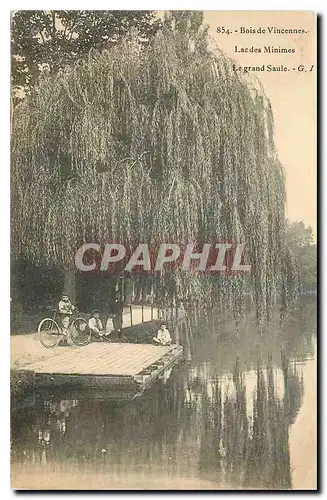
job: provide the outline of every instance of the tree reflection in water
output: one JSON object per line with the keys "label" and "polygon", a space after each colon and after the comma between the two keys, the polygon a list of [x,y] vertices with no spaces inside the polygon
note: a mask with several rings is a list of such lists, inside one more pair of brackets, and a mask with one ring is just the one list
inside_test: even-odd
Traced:
{"label": "tree reflection in water", "polygon": [[84,465],[115,474],[126,476],[132,473],[145,476],[206,478],[221,487],[246,488],[291,488],[291,478],[288,442],[288,430],[300,407],[303,390],[302,381],[293,362],[289,364],[283,352],[281,369],[273,365],[271,355],[265,364],[259,357],[255,373],[256,379],[252,393],[247,386],[247,380],[251,381],[252,372],[243,372],[238,358],[235,363],[233,373],[225,376],[206,377],[206,365],[176,367],[167,382],[160,381],[141,397],[129,402],[116,402],[97,399],[96,394],[90,394],[78,400],[58,397],[51,395],[38,399],[33,407],[17,409],[12,416],[12,458],[15,463],[35,466],[45,464],[54,472],[66,469],[70,466],[80,468],[82,474]]}
{"label": "tree reflection in water", "polygon": [[47,469],[51,474],[70,471],[80,473],[102,472],[125,478],[136,476],[145,480],[150,477],[166,479],[190,478],[209,480],[213,488],[250,488],[285,489],[292,488],[288,437],[289,429],[301,405],[304,384],[299,369],[302,361],[314,355],[314,343],[316,310],[315,299],[301,305],[297,314],[280,331],[275,324],[263,339],[257,340],[248,320],[246,327],[241,325],[240,336],[233,338],[226,322],[222,328],[218,321],[207,318],[196,330],[192,329],[192,318],[188,320],[187,338],[181,339],[186,346],[187,359],[192,358],[189,362],[176,366],[165,379],[160,380],[141,396],[128,402],[108,400],[104,394],[85,391],[82,396],[70,393],[68,388],[64,393],[34,395],[34,400],[12,406],[11,434],[12,442],[12,462],[20,467],[31,467],[36,470]]}

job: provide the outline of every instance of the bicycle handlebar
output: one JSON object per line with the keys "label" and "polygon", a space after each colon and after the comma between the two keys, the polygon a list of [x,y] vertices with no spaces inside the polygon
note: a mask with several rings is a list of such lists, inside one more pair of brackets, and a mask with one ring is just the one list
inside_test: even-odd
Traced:
{"label": "bicycle handlebar", "polygon": [[[50,309],[52,313],[61,314],[65,314],[70,315],[69,313],[61,312],[60,313],[59,309],[54,308],[50,308]],[[79,309],[75,308],[72,312],[72,315],[77,314],[79,313]]]}

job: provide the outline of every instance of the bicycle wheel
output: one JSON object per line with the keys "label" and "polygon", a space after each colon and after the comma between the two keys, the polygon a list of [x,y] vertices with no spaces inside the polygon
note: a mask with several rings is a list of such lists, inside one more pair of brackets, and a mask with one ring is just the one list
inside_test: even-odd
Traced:
{"label": "bicycle wheel", "polygon": [[91,336],[91,331],[86,320],[84,318],[80,317],[74,320],[70,328],[71,337],[74,344],[78,346],[82,346],[86,345],[90,342]]}
{"label": "bicycle wheel", "polygon": [[56,347],[59,341],[61,332],[60,328],[56,322],[51,318],[44,318],[40,323],[38,327],[38,336],[41,343],[44,347],[48,348],[52,348]]}

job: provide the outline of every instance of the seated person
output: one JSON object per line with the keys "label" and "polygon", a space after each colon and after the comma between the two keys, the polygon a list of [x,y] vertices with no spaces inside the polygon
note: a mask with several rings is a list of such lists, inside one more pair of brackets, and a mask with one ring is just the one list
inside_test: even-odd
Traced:
{"label": "seated person", "polygon": [[157,333],[157,337],[153,337],[153,341],[157,344],[167,346],[171,344],[172,342],[172,340],[169,332],[164,323],[162,324],[161,324],[160,328]]}
{"label": "seated person", "polygon": [[101,337],[103,337],[107,332],[103,330],[103,326],[100,317],[100,311],[98,310],[94,310],[93,313],[88,322],[88,325],[92,333],[97,335]]}

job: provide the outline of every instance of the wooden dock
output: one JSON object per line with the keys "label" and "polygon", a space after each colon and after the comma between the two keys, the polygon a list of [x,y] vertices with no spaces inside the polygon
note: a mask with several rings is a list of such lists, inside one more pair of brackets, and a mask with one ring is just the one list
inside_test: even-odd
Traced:
{"label": "wooden dock", "polygon": [[21,376],[23,380],[30,379],[34,388],[47,387],[56,388],[66,386],[74,389],[87,388],[105,389],[112,392],[117,390],[132,397],[143,392],[156,379],[175,364],[184,355],[182,346],[173,345],[169,346],[159,346],[148,344],[116,343],[107,343],[92,343],[82,348],[70,347],[53,349],[52,356],[48,350],[46,358],[40,358],[35,361],[22,363],[14,368],[16,378]]}

